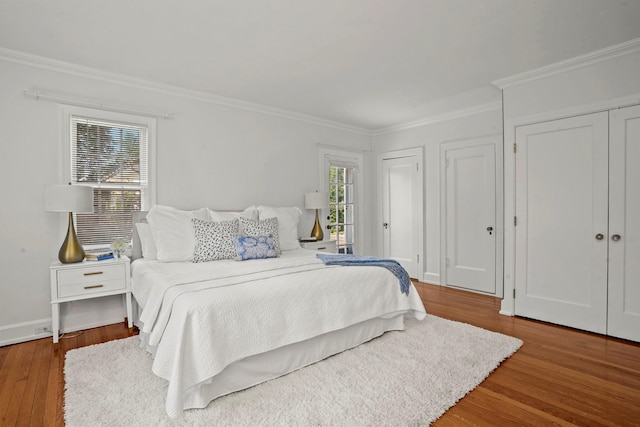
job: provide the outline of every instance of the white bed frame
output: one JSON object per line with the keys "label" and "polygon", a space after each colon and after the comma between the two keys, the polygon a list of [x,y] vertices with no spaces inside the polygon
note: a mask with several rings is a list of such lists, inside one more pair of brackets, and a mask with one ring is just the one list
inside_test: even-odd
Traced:
{"label": "white bed frame", "polygon": [[[390,318],[376,318],[339,330],[318,336],[308,340],[292,344],[264,353],[245,358],[228,366],[209,382],[201,383],[188,390],[183,409],[204,408],[213,400],[224,395],[251,387],[258,384],[284,375],[346,350],[350,349],[392,330],[404,330],[404,315],[400,314]],[[135,224],[141,222],[146,222],[146,212],[138,212],[133,215],[134,228],[133,233],[132,258],[134,260],[142,257],[141,247]],[[134,319],[139,319],[139,310],[135,310]]]}

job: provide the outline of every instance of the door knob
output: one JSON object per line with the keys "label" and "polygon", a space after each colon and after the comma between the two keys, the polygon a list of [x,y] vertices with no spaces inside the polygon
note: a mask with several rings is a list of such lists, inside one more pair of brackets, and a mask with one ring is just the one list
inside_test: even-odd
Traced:
{"label": "door knob", "polygon": [[491,236],[492,234],[493,228],[492,226],[488,226],[486,230],[488,231]]}
{"label": "door knob", "polygon": [[388,229],[388,224],[386,221],[384,224],[383,222],[383,227],[386,229]]}
{"label": "door knob", "polygon": [[619,241],[621,238],[621,236],[617,234],[615,234],[611,236],[611,239],[614,241]]}
{"label": "door knob", "polygon": [[596,234],[595,238],[598,240],[602,240],[604,237],[604,235],[600,233]]}

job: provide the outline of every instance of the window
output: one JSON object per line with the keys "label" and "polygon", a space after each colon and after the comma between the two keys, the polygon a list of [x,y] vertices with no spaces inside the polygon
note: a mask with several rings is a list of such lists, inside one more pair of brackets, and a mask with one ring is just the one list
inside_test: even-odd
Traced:
{"label": "window", "polygon": [[359,231],[363,223],[362,200],[363,190],[360,175],[362,171],[363,161],[362,153],[353,151],[321,146],[320,151],[321,163],[320,168],[322,179],[322,191],[329,192],[329,209],[327,213],[327,225],[331,240],[335,240],[339,253],[354,254],[362,252],[363,244],[363,237]]}
{"label": "window", "polygon": [[332,240],[336,240],[339,253],[353,254],[355,242],[355,192],[354,179],[357,169],[350,167],[332,165],[329,169],[330,206],[329,223],[330,232]]}
{"label": "window", "polygon": [[150,179],[150,162],[151,140],[155,133],[155,119],[81,108],[66,107],[65,121],[68,127],[69,145],[69,181],[73,184],[93,187],[94,199],[94,212],[89,214],[75,214],[76,231],[81,242],[84,246],[109,245],[116,237],[130,242],[132,238],[132,215],[133,211],[148,210],[154,200]]}

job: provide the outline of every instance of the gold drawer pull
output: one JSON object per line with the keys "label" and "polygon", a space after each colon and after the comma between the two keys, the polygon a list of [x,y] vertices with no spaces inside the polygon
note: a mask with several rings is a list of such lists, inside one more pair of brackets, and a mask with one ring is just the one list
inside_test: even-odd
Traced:
{"label": "gold drawer pull", "polygon": [[325,250],[326,249],[326,245],[325,247],[318,247],[317,250]]}
{"label": "gold drawer pull", "polygon": [[96,272],[84,273],[84,277],[85,276],[100,275],[104,273],[101,271]]}
{"label": "gold drawer pull", "polygon": [[84,288],[85,290],[89,289],[100,288],[104,286],[105,285],[101,284],[99,285],[85,286]]}

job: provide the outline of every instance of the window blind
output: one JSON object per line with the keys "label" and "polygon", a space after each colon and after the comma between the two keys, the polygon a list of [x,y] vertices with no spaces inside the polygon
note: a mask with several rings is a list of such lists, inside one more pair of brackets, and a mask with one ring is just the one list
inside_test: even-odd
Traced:
{"label": "window blind", "polygon": [[79,240],[85,245],[107,245],[120,238],[130,242],[132,235],[132,212],[148,208],[148,129],[146,125],[107,121],[89,117],[71,116],[70,125],[71,183],[78,185],[85,185],[93,188],[94,198],[94,214],[76,214],[76,228]]}

